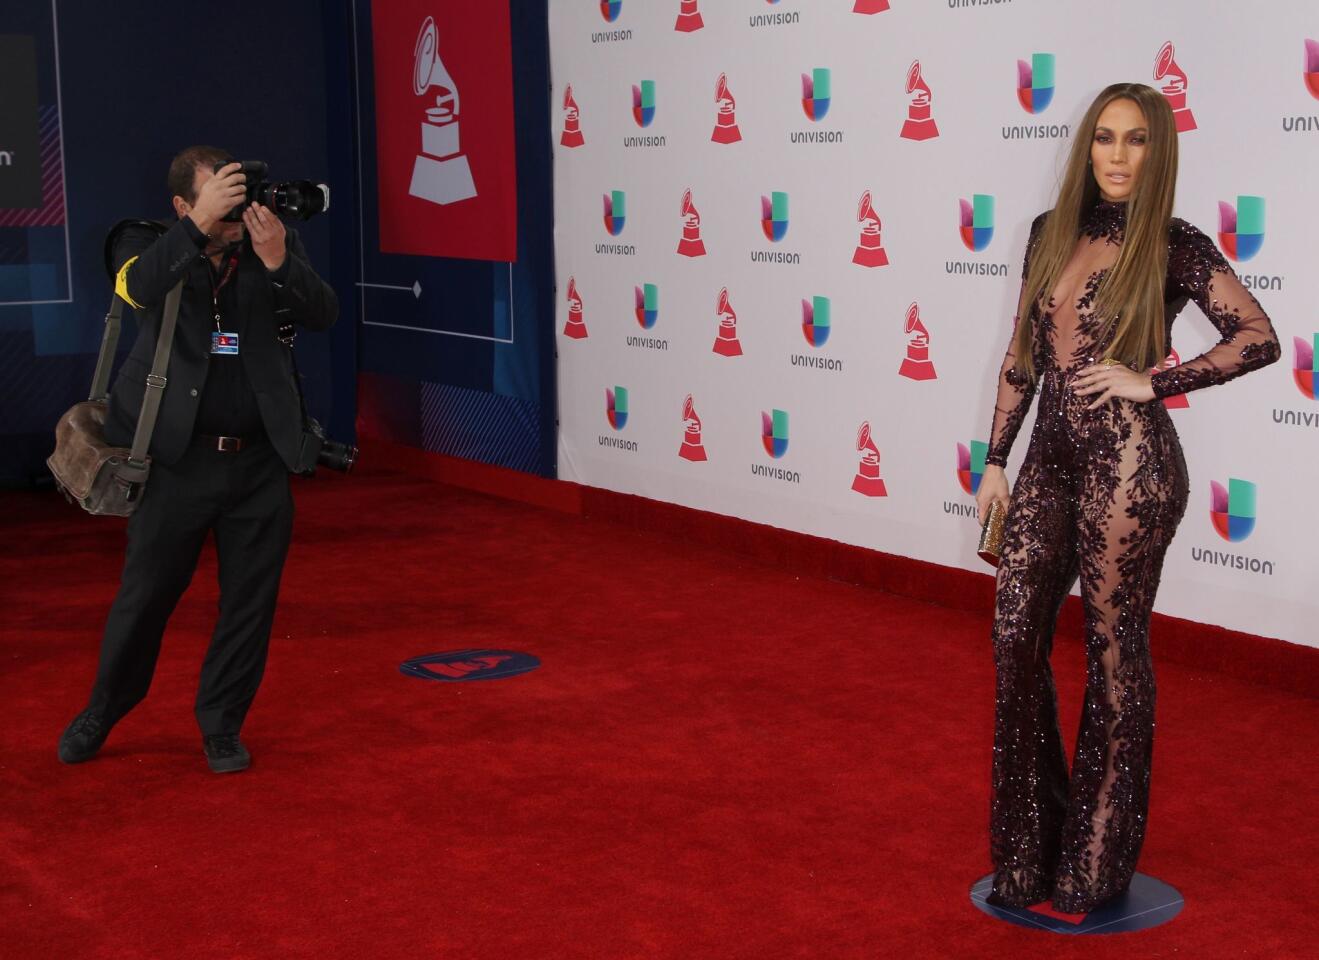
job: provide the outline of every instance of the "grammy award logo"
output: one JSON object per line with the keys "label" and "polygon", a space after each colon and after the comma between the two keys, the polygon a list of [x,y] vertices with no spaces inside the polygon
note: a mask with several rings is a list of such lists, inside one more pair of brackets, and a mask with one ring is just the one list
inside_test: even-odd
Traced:
{"label": "grammy award logo", "polygon": [[905,321],[905,331],[907,339],[906,353],[899,370],[900,375],[906,378],[918,381],[938,379],[935,369],[929,355],[929,347],[930,339],[928,331],[920,318],[918,304],[914,301],[907,309]]}
{"label": "grammy award logo", "polygon": [[866,189],[861,196],[856,220],[860,225],[860,236],[852,259],[853,263],[866,267],[878,267],[887,265],[889,261],[881,240],[881,219],[872,204],[872,196],[870,191]]}
{"label": "grammy award logo", "polygon": [[680,0],[680,9],[674,29],[679,32],[691,32],[701,29],[704,25],[702,17],[699,11],[699,0]]}
{"label": "grammy award logo", "polygon": [[725,72],[721,73],[717,79],[715,97],[717,108],[717,117],[711,140],[716,143],[727,144],[739,142],[742,138],[735,116],[736,102],[728,86]]}
{"label": "grammy award logo", "polygon": [[580,109],[573,95],[573,89],[570,83],[565,90],[563,102],[563,110],[565,115],[564,126],[560,141],[561,145],[568,148],[581,147],[584,143],[584,137],[580,129]]}
{"label": "grammy award logo", "polygon": [[677,254],[689,257],[697,257],[704,256],[706,252],[701,236],[700,226],[701,222],[699,212],[693,203],[691,189],[686,189],[683,195],[681,205],[681,215],[683,223],[682,236],[677,248]]}
{"label": "grammy award logo", "polygon": [[932,139],[938,136],[939,132],[931,111],[932,95],[930,89],[923,79],[919,60],[914,60],[908,69],[906,81],[906,92],[911,98],[908,107],[908,115],[901,132],[901,138],[917,141]]}
{"label": "grammy award logo", "polygon": [[1172,42],[1168,40],[1159,50],[1155,60],[1153,75],[1155,80],[1167,80],[1161,89],[1173,110],[1177,131],[1181,133],[1197,129],[1196,121],[1186,102],[1187,76],[1174,60],[1174,48]]}
{"label": "grammy award logo", "polygon": [[701,430],[702,426],[701,421],[695,410],[692,396],[688,394],[685,399],[683,406],[683,415],[684,433],[679,452],[680,458],[693,462],[703,462],[707,460],[707,455],[702,443]]}
{"label": "grammy award logo", "polygon": [[584,339],[588,337],[588,331],[584,321],[583,303],[575,283],[575,277],[570,276],[567,289],[568,317],[563,333],[566,337],[574,339]]}
{"label": "grammy award logo", "polygon": [[865,421],[860,426],[856,441],[856,449],[860,456],[858,467],[851,486],[852,490],[868,497],[887,497],[886,485],[880,474],[880,453],[873,440],[869,422]]}
{"label": "grammy award logo", "polygon": [[727,288],[721,288],[717,299],[716,312],[719,317],[718,333],[713,346],[713,352],[728,357],[740,356],[743,352],[737,333],[737,316],[729,300]]}
{"label": "grammy award logo", "polygon": [[432,88],[436,88],[435,105],[425,109],[425,118],[421,124],[421,152],[416,158],[409,191],[410,195],[441,205],[445,205],[476,197],[477,193],[467,158],[461,151],[459,131],[460,100],[457,88],[444,66],[438,51],[438,30],[432,17],[427,17],[421,27],[414,50],[413,91],[419,97],[426,96]]}
{"label": "grammy award logo", "polygon": [[[1181,361],[1176,350],[1170,348],[1170,352],[1165,360],[1160,364],[1147,371],[1151,374],[1163,372],[1179,365]],[[1169,409],[1181,409],[1189,407],[1189,401],[1186,394],[1177,394],[1163,398],[1164,406]]]}

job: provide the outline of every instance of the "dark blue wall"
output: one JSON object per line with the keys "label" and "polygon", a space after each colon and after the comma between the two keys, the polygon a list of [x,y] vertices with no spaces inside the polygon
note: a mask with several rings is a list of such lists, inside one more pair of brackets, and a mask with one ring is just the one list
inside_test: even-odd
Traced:
{"label": "dark blue wall", "polygon": [[[303,334],[297,346],[310,409],[338,440],[356,437],[360,335],[364,431],[444,453],[553,476],[556,429],[553,314],[552,177],[546,0],[510,1],[518,184],[518,258],[514,265],[417,257],[405,270],[447,297],[427,319],[449,329],[499,329],[515,313],[519,332],[515,346],[445,337],[411,337],[374,326],[362,335],[359,265],[366,254],[371,270],[391,266],[358,242],[374,243],[373,142],[356,143],[358,129],[373,137],[369,61],[360,64],[365,89],[358,93],[355,57],[369,47],[370,0],[243,0],[225,5],[156,0],[109,4],[95,0],[58,0],[58,21],[73,304],[38,307],[0,307],[0,484],[50,482],[43,462],[53,446],[53,426],[65,408],[86,396],[110,291],[101,262],[105,230],[124,217],[171,217],[165,177],[171,156],[189,143],[212,143],[247,159],[264,159],[276,177],[323,179],[333,187],[331,212],[300,226],[312,263],[340,294],[341,320],[328,335]],[[21,13],[7,4],[0,8],[0,34],[20,17],[45,15],[50,0],[25,0]],[[120,348],[122,358],[136,332],[129,310]],[[358,223],[359,203],[366,199],[366,223]]]}
{"label": "dark blue wall", "polygon": [[[52,426],[67,406],[86,396],[110,291],[101,262],[105,230],[122,217],[172,217],[165,177],[171,157],[185,145],[210,142],[245,158],[267,160],[275,177],[327,180],[333,189],[332,211],[299,227],[314,266],[337,290],[342,304],[341,323],[328,335],[305,334],[298,341],[299,362],[311,411],[339,438],[351,437],[355,413],[354,278],[331,259],[331,236],[352,234],[351,207],[340,188],[351,161],[351,132],[345,116],[330,111],[346,87],[348,53],[328,25],[343,19],[347,0],[289,0],[220,4],[143,0],[122,4],[91,0],[61,0],[58,5],[59,52],[73,304],[43,307],[0,307],[0,483],[46,481],[44,459],[53,445]],[[14,32],[14,18],[49,7],[48,0],[24,0],[22,13],[0,9],[0,32]],[[121,341],[121,356],[137,331],[130,318]]]}
{"label": "dark blue wall", "polygon": [[[344,44],[355,53],[354,105],[359,104],[361,182],[368,185],[361,198],[363,258],[368,281],[405,286],[418,281],[425,292],[419,300],[406,292],[362,289],[368,319],[384,317],[398,326],[360,326],[359,424],[364,433],[440,453],[553,477],[555,470],[557,411],[555,374],[552,167],[547,0],[487,0],[483,2],[509,2],[517,173],[517,260],[512,263],[381,254],[377,242],[373,84],[370,0],[356,0],[344,33]],[[466,332],[491,339],[436,334],[431,329]],[[458,83],[479,83],[479,78],[462,77]]]}

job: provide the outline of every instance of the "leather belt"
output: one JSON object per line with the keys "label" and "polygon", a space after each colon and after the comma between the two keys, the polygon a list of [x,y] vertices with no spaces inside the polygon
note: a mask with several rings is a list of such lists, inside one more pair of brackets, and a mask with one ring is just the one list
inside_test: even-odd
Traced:
{"label": "leather belt", "polygon": [[227,453],[238,452],[246,447],[250,447],[254,441],[247,438],[198,434],[194,438],[194,442],[208,449]]}

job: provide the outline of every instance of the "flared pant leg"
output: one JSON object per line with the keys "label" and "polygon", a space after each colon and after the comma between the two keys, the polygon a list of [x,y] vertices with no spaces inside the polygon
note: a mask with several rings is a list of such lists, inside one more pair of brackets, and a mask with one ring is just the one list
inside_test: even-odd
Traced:
{"label": "flared pant leg", "polygon": [[1111,412],[1116,423],[1093,432],[1110,443],[1096,443],[1080,498],[1080,578],[1085,617],[1087,679],[1053,898],[1057,910],[1083,914],[1127,890],[1145,837],[1150,785],[1155,713],[1155,685],[1149,638],[1149,623],[1166,551],[1186,507],[1187,485],[1184,458],[1163,406],[1123,403]]}
{"label": "flared pant leg", "polygon": [[1040,460],[1030,455],[1014,489],[1005,525],[1003,550],[997,577],[996,604],[992,635],[996,672],[996,702],[991,803],[991,856],[995,870],[991,900],[1023,907],[1048,899],[1052,890],[1068,796],[1068,773],[1058,719],[1054,680],[1049,660],[1058,612],[1077,576],[1077,500],[1075,486],[1057,474],[1039,466]]}

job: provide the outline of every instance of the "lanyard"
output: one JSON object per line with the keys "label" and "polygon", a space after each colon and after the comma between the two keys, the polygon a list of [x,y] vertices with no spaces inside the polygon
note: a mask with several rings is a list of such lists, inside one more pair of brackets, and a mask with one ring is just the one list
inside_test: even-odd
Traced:
{"label": "lanyard", "polygon": [[238,265],[239,255],[236,251],[229,258],[225,266],[221,278],[217,284],[214,270],[207,272],[211,282],[214,317],[217,332],[221,332],[221,316],[218,297],[220,291],[232,278]]}

